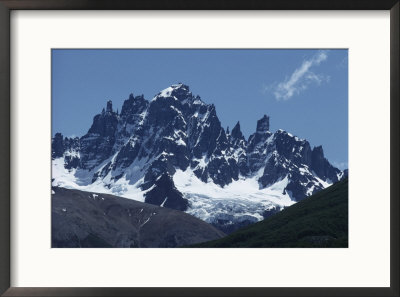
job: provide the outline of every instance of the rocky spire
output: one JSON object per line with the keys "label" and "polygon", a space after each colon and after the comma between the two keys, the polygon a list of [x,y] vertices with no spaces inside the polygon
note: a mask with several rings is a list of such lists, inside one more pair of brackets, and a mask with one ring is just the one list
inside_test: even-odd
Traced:
{"label": "rocky spire", "polygon": [[244,137],[241,131],[240,126],[240,122],[238,121],[234,127],[231,132],[231,135],[233,139],[244,139]]}
{"label": "rocky spire", "polygon": [[261,118],[261,119],[257,121],[257,128],[256,132],[259,133],[264,133],[268,131],[269,131],[269,116],[265,115]]}
{"label": "rocky spire", "polygon": [[129,98],[124,101],[120,114],[120,116],[125,118],[130,122],[134,121],[135,115],[142,113],[147,107],[148,106],[148,102],[144,97],[144,95],[140,95],[135,97],[133,93],[129,94]]}
{"label": "rocky spire", "polygon": [[107,100],[107,104],[106,111],[109,112],[113,112],[112,107],[112,102],[110,99],[108,102]]}

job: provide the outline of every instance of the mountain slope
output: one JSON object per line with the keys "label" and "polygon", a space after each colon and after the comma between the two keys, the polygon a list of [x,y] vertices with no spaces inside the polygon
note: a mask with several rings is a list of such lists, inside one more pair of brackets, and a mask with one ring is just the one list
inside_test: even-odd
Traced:
{"label": "mountain slope", "polygon": [[256,122],[256,131],[246,140],[241,131],[239,121],[230,132],[222,128],[215,106],[207,103],[191,93],[188,86],[180,83],[164,89],[150,100],[132,94],[124,102],[120,113],[114,110],[111,101],[107,101],[106,108],[93,118],[93,122],[85,136],[70,139],[57,132],[52,140],[52,186],[111,194],[187,212],[217,227],[225,232],[230,232],[244,225],[258,221],[319,191],[344,177],[344,172],[332,166],[324,156],[322,147],[311,148],[309,142],[282,130],[271,132],[269,119],[266,115]]}
{"label": "mountain slope", "polygon": [[255,224],[243,228],[221,239],[196,245],[194,247],[348,247],[348,178],[339,182],[296,204],[285,209],[281,212],[273,216]]}
{"label": "mountain slope", "polygon": [[54,187],[52,197],[52,247],[174,247],[202,242],[222,237],[226,235],[203,221],[182,212],[115,196]]}

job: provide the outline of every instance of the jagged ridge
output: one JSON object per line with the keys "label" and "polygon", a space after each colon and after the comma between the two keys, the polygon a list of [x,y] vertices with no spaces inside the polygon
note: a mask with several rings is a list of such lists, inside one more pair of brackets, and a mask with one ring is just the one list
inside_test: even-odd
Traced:
{"label": "jagged ridge", "polygon": [[[94,117],[92,126],[84,136],[75,139],[65,138],[58,132],[52,140],[53,176],[53,185],[111,193],[158,205],[186,211],[208,221],[229,232],[232,224],[239,222],[244,224],[262,219],[270,213],[289,205],[289,201],[298,201],[314,193],[341,179],[344,173],[332,166],[324,156],[322,146],[312,148],[308,142],[282,130],[271,133],[269,125],[269,117],[265,116],[257,122],[256,132],[246,140],[241,131],[239,121],[230,133],[222,128],[214,105],[204,103],[199,96],[194,96],[185,84],[176,84],[162,91],[149,101],[142,96],[130,95],[123,105],[120,113],[114,111],[110,100],[107,104],[106,109]],[[204,193],[192,193],[181,178],[188,180],[201,181],[204,185],[228,189],[235,184],[252,181],[251,188],[265,196],[262,201],[254,201],[254,206],[235,211],[235,202],[227,203],[227,199],[218,201],[221,205],[216,207],[213,214],[199,212],[199,208],[214,204],[208,200],[199,200]],[[272,200],[274,195],[286,201],[281,202]],[[270,198],[267,189],[275,189]],[[214,198],[212,193],[208,198]]]}

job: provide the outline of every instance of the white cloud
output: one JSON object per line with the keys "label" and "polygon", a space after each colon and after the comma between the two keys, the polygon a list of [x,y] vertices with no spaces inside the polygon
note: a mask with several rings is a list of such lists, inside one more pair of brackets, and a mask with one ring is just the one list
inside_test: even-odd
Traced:
{"label": "white cloud", "polygon": [[322,74],[316,74],[310,69],[319,65],[326,60],[328,56],[326,51],[320,51],[310,59],[304,60],[299,68],[295,69],[291,76],[287,78],[282,82],[273,84],[272,86],[266,87],[266,90],[271,91],[274,95],[277,100],[287,100],[305,90],[312,84],[320,85],[323,81],[329,81],[329,77]]}

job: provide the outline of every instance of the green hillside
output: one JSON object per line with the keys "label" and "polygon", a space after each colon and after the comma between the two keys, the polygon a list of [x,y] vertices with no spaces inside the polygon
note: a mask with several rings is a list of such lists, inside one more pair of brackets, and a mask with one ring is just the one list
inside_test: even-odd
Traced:
{"label": "green hillside", "polygon": [[243,228],[221,239],[215,240],[195,245],[192,247],[270,247],[274,248],[289,247],[348,247],[348,177],[324,190],[285,209],[279,213],[260,222]]}

